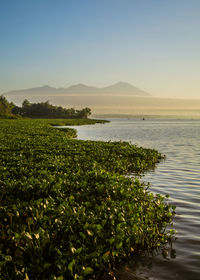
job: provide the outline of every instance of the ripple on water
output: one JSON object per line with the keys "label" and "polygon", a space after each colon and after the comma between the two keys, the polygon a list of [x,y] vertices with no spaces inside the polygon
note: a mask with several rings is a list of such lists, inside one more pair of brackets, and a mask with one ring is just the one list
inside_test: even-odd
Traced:
{"label": "ripple on water", "polygon": [[129,141],[138,145],[156,149],[166,155],[166,159],[159,164],[155,170],[146,174],[142,179],[151,183],[149,190],[153,192],[165,195],[170,194],[169,202],[176,205],[177,216],[174,220],[174,226],[177,231],[177,240],[173,243],[173,247],[176,251],[176,258],[170,258],[170,252],[166,260],[163,258],[161,252],[154,256],[143,257],[142,259],[138,259],[120,268],[118,280],[138,279],[136,276],[141,279],[174,280],[200,280],[200,186],[200,120],[149,120],[146,122],[132,119],[128,120],[120,120],[112,120],[110,124],[103,125],[78,127],[78,138],[88,140],[118,140]]}

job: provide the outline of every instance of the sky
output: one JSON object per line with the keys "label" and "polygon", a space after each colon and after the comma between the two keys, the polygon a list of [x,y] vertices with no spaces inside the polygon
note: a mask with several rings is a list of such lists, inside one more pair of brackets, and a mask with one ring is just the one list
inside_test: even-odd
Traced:
{"label": "sky", "polygon": [[121,81],[130,83],[146,91],[154,96],[162,97],[187,98],[200,98],[200,0],[194,0],[0,0],[0,94],[11,90],[29,88],[47,85],[54,87],[67,87],[74,84],[81,83],[94,86],[103,87]]}

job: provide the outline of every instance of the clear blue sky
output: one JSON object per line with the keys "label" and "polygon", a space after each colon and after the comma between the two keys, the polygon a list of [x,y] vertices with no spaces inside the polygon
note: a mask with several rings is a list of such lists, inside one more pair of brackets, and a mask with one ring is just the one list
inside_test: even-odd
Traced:
{"label": "clear blue sky", "polygon": [[200,0],[0,0],[0,93],[15,89],[34,87],[48,84],[57,87],[66,87],[73,84],[80,83],[97,86],[105,86],[120,81],[130,82],[156,96],[169,97],[200,98]]}

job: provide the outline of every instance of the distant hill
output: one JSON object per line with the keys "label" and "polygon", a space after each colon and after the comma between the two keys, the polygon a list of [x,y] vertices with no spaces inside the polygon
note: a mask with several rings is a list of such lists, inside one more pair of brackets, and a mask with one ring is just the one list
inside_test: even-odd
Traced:
{"label": "distant hill", "polygon": [[29,97],[30,96],[35,96],[39,95],[46,96],[55,96],[77,94],[83,94],[88,95],[86,94],[115,95],[120,95],[124,96],[128,95],[141,97],[150,96],[148,93],[130,84],[124,82],[120,82],[113,85],[101,88],[100,88],[89,86],[82,84],[73,85],[67,88],[54,88],[47,85],[45,86],[27,89],[17,90],[11,91],[4,94],[7,96],[18,96],[20,95]]}
{"label": "distant hill", "polygon": [[113,85],[105,87],[100,89],[102,93],[124,95],[130,95],[143,97],[147,96],[151,96],[150,94],[128,83],[122,82],[120,82]]}

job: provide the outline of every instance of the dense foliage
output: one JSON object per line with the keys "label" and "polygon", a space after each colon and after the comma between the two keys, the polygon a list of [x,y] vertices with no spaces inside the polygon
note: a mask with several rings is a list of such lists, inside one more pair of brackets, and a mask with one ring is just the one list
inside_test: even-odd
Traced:
{"label": "dense foliage", "polygon": [[12,113],[12,109],[13,109],[15,105],[12,103],[8,102],[6,98],[2,95],[0,95],[0,118],[12,118],[15,116]]}
{"label": "dense foliage", "polygon": [[[166,242],[172,234],[166,232],[166,227],[173,215],[173,207],[167,204],[164,197],[150,193],[145,185],[138,180],[123,176],[129,172],[142,172],[151,168],[161,159],[161,155],[155,150],[141,148],[124,142],[101,142],[73,140],[77,132],[73,129],[59,130],[50,125],[73,124],[73,120],[0,120],[0,215],[1,219],[0,234],[0,269],[1,279],[31,279],[58,279],[89,279],[98,278],[101,271],[109,271],[115,263],[123,260],[133,254],[138,254],[143,250],[150,250]],[[90,120],[81,120],[81,124],[93,121]]]}
{"label": "dense foliage", "polygon": [[22,107],[18,107],[16,106],[12,109],[12,113],[20,115],[24,117],[37,118],[73,118],[84,119],[88,118],[89,115],[91,115],[91,109],[86,107],[81,110],[77,110],[73,108],[67,109],[60,106],[55,106],[50,104],[48,101],[39,103],[31,103],[27,100],[25,99],[22,104]]}
{"label": "dense foliage", "polygon": [[6,98],[5,97],[1,95],[0,98],[0,117],[3,118],[13,118],[17,116],[32,118],[47,118],[78,119],[87,119],[91,114],[91,109],[87,107],[80,110],[79,110],[72,108],[67,109],[60,106],[55,106],[51,104],[47,101],[45,102],[35,103],[30,103],[26,98],[23,102],[21,107],[19,107],[12,103],[8,102]]}

